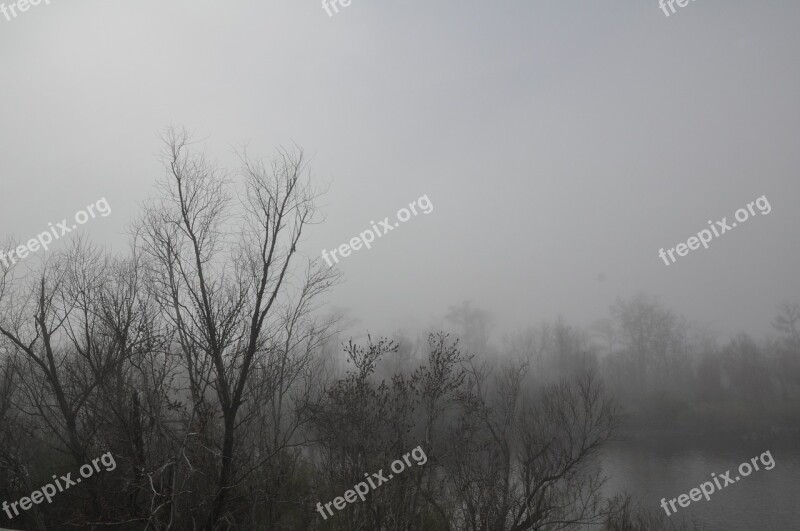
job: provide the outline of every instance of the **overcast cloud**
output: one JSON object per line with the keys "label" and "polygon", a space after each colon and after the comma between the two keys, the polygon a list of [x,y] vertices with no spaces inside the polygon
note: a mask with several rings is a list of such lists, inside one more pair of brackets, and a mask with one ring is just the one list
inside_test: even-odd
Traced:
{"label": "overcast cloud", "polygon": [[[316,1],[171,1],[103,2],[51,0],[0,24],[2,197],[1,232],[25,239],[104,196],[115,213],[80,229],[124,252],[128,225],[163,170],[157,157],[160,130],[171,124],[185,126],[205,139],[208,152],[233,167],[233,147],[247,142],[251,151],[270,157],[276,146],[297,143],[312,157],[311,174],[331,187],[323,202],[327,222],[314,227],[302,244],[309,257],[338,245],[426,193],[436,208],[341,262],[346,281],[329,296],[331,306],[348,308],[364,329],[388,333],[407,323],[426,324],[466,298],[491,311],[502,331],[562,315],[577,324],[588,324],[605,313],[612,300],[642,291],[658,295],[669,308],[723,332],[766,333],[778,302],[797,298],[800,139],[798,3],[697,0],[667,19],[654,2],[382,2],[357,0],[330,18]],[[764,194],[773,209],[667,267],[657,255],[659,248],[670,248]]]}

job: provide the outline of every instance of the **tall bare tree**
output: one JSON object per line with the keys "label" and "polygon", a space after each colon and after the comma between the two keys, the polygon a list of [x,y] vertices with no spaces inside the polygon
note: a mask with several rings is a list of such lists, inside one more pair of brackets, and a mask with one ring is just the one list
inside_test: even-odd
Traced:
{"label": "tall bare tree", "polygon": [[[316,193],[302,178],[306,165],[302,150],[281,150],[269,166],[242,153],[239,175],[243,180],[236,209],[233,175],[214,166],[204,155],[192,151],[189,133],[172,129],[165,134],[167,178],[162,182],[163,199],[150,204],[140,226],[144,250],[152,259],[158,304],[177,332],[178,344],[186,365],[201,438],[208,435],[217,407],[222,418],[220,441],[214,441],[220,451],[212,451],[219,460],[215,491],[205,526],[211,531],[224,513],[229,492],[244,478],[238,473],[246,471],[235,463],[242,408],[252,397],[251,377],[255,369],[281,354],[277,333],[293,313],[284,309],[289,306],[308,304],[307,299],[323,292],[337,280],[337,271],[323,268],[318,260],[311,260],[302,275],[290,267],[298,260],[297,247],[306,226],[314,222]],[[209,402],[209,390],[214,392],[215,402]]]}

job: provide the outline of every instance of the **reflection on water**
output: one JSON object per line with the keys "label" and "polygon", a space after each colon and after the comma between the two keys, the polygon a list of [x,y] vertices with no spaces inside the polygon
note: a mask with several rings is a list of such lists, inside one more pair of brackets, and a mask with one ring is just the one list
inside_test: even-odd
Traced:
{"label": "reflection on water", "polygon": [[708,502],[703,498],[685,508],[678,507],[678,515],[694,516],[704,521],[713,531],[800,531],[800,444],[796,441],[789,443],[766,442],[755,445],[738,444],[721,447],[691,447],[674,448],[638,441],[612,443],[603,453],[604,472],[610,478],[604,490],[607,495],[621,494],[626,491],[645,506],[660,509],[660,498],[675,498],[710,480],[712,473],[719,474],[731,470],[731,479],[738,475],[738,465],[769,450],[776,463],[772,470],[764,470],[759,461],[760,470],[713,494]]}

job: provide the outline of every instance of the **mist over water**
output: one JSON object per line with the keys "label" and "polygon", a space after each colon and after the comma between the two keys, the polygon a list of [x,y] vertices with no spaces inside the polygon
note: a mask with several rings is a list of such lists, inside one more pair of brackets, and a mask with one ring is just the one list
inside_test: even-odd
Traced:
{"label": "mist over water", "polygon": [[[610,478],[605,490],[610,495],[631,491],[647,505],[658,509],[662,498],[671,499],[688,492],[711,477],[711,472],[719,473],[734,469],[742,462],[762,452],[764,448],[770,448],[776,462],[774,470],[754,473],[714,494],[709,501],[694,502],[686,508],[679,508],[679,514],[700,519],[709,525],[711,529],[727,529],[733,531],[753,531],[763,529],[795,529],[800,527],[800,515],[795,509],[800,501],[800,452],[797,445],[778,442],[758,444],[732,444],[701,448],[692,448],[690,439],[678,448],[666,448],[662,445],[621,443],[612,444],[604,453],[603,465]],[[780,467],[783,472],[771,474]]]}

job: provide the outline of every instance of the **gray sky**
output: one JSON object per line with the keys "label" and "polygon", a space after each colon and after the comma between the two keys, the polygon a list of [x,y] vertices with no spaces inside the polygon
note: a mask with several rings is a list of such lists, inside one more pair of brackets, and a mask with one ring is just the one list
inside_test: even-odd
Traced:
{"label": "gray sky", "polygon": [[[465,298],[493,312],[500,329],[512,329],[560,315],[583,326],[606,314],[610,302],[640,290],[659,296],[671,309],[723,331],[766,332],[779,301],[800,299],[797,283],[800,179],[799,32],[800,3],[779,0],[760,2],[697,0],[666,18],[655,0],[614,2],[537,1],[475,2],[413,2],[357,0],[330,18],[317,1],[50,1],[0,23],[2,201],[1,232],[26,240],[103,196],[114,212],[79,229],[122,252],[126,227],[162,172],[157,157],[160,130],[170,124],[187,126],[222,163],[233,164],[232,147],[244,142],[262,156],[295,140],[312,157],[311,174],[331,185],[323,202],[327,223],[315,227],[303,244],[309,256],[337,246],[426,193],[436,208],[340,262],[347,280],[328,297],[331,305],[350,308],[363,329],[386,334],[403,325],[425,325]],[[667,267],[657,255],[701,230],[765,194],[773,212],[752,219]]]}

